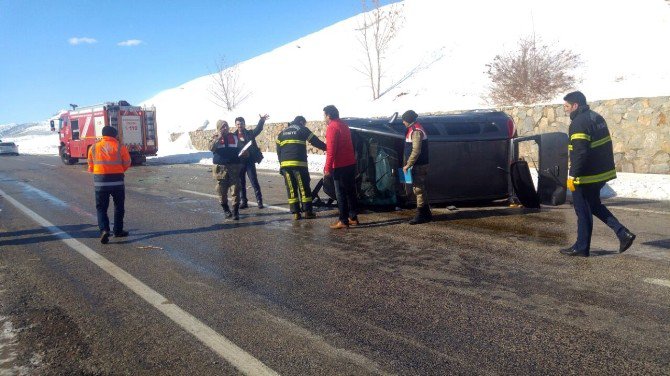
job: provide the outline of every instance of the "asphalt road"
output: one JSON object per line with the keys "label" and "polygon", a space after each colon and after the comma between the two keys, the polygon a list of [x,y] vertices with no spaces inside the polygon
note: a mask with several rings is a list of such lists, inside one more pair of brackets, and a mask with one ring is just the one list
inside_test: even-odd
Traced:
{"label": "asphalt road", "polygon": [[92,179],[83,165],[65,166],[55,156],[0,157],[0,374],[171,375],[282,374],[290,375],[455,374],[670,374],[670,202],[611,199],[606,202],[623,223],[639,236],[630,251],[618,255],[616,237],[601,222],[595,225],[591,258],[567,258],[557,252],[572,243],[577,222],[570,204],[536,211],[509,208],[502,204],[434,209],[435,222],[418,226],[407,225],[411,210],[363,213],[360,228],[330,230],[327,225],[337,220],[333,209],[318,211],[318,219],[293,221],[287,210],[284,186],[277,172],[262,171],[259,176],[268,209],[243,209],[240,221],[226,220],[214,195],[214,183],[208,165],[150,165],[130,169],[126,176],[126,228],[132,236],[100,245],[96,223]]}

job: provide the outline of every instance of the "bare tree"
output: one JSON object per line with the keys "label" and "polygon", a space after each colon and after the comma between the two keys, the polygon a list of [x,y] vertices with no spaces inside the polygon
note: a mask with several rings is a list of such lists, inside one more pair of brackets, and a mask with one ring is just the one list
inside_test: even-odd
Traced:
{"label": "bare tree", "polygon": [[497,105],[503,105],[522,104],[527,105],[542,101],[552,100],[558,93],[572,89],[578,81],[576,77],[569,72],[581,65],[580,56],[568,50],[552,50],[548,46],[540,44],[534,36],[520,39],[516,50],[509,51],[504,54],[495,56],[492,63],[485,65],[488,69],[487,73],[492,83],[489,89],[488,99]]}
{"label": "bare tree", "polygon": [[372,93],[373,100],[377,99],[385,92],[382,92],[382,79],[384,76],[384,62],[390,43],[395,37],[400,26],[400,22],[402,18],[401,8],[397,5],[390,6],[385,9],[381,9],[379,0],[371,0],[373,10],[368,10],[368,0],[362,0],[363,14],[362,19],[357,30],[359,32],[358,39],[364,54],[364,60],[356,70],[365,75]]}
{"label": "bare tree", "polygon": [[239,75],[239,65],[235,64],[230,66],[226,66],[225,58],[222,58],[215,63],[216,67],[216,72],[212,74],[212,83],[209,88],[209,91],[212,96],[212,102],[221,107],[229,111],[233,110],[241,103],[249,97],[251,93],[245,90]]}

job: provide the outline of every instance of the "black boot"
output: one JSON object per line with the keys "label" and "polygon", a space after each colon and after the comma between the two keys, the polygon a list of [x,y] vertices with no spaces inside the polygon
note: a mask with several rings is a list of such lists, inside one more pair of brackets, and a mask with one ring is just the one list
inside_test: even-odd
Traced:
{"label": "black boot", "polygon": [[233,220],[239,220],[239,209],[240,205],[239,204],[235,204],[233,207],[233,211],[232,214]]}
{"label": "black boot", "polygon": [[428,207],[427,206],[423,206],[418,208],[417,209],[415,217],[409,221],[409,225],[414,225],[423,223],[430,222],[432,216]]}
{"label": "black boot", "polygon": [[246,209],[248,208],[248,204],[247,200],[242,200],[240,204],[239,209]]}
{"label": "black boot", "polygon": [[258,198],[257,200],[258,206],[259,209],[263,209],[264,207],[263,203],[262,198]]}
{"label": "black boot", "polygon": [[427,220],[428,221],[432,221],[433,218],[432,213],[430,209],[429,205],[426,204],[424,207],[425,212],[424,214]]}
{"label": "black boot", "polygon": [[232,214],[229,207],[227,203],[223,204],[221,204],[222,208],[223,208],[224,212],[226,218],[231,218],[232,216]]}
{"label": "black boot", "polygon": [[622,253],[626,251],[633,243],[636,237],[636,235],[632,233],[627,229],[624,229],[618,237],[619,238],[620,244],[619,253]]}

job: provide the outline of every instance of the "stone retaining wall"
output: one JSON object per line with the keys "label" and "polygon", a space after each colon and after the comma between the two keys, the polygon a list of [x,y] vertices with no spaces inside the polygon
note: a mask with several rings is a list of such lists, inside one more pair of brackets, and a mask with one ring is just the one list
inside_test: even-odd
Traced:
{"label": "stone retaining wall", "polygon": [[[670,174],[670,97],[655,97],[651,98],[640,98],[618,99],[590,102],[591,108],[602,115],[607,121],[613,141],[617,171],[625,172]],[[512,117],[516,125],[519,137],[548,132],[567,132],[570,120],[563,110],[562,104],[551,105],[510,107],[500,109]],[[286,125],[286,123],[268,123],[257,140],[262,151],[275,152],[275,141],[278,134]],[[191,142],[199,150],[207,150],[207,141],[215,134],[214,130],[190,132]],[[309,121],[307,127],[325,142],[325,125],[323,121]],[[538,155],[534,147],[524,147],[519,151],[523,157],[530,161]],[[322,154],[324,153],[308,145],[310,154]]]}

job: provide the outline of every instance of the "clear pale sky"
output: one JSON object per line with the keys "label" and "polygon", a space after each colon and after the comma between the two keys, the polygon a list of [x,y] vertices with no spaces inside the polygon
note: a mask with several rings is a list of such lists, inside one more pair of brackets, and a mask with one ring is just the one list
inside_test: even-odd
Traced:
{"label": "clear pale sky", "polygon": [[[224,0],[163,1],[135,0],[92,1],[81,0],[0,0],[0,124],[36,122],[47,119],[60,109],[68,108],[69,103],[86,105],[123,99],[135,104],[161,91],[215,71],[215,64],[222,56],[230,63],[243,61],[362,12],[361,0]],[[386,0],[382,5],[396,1]]]}

